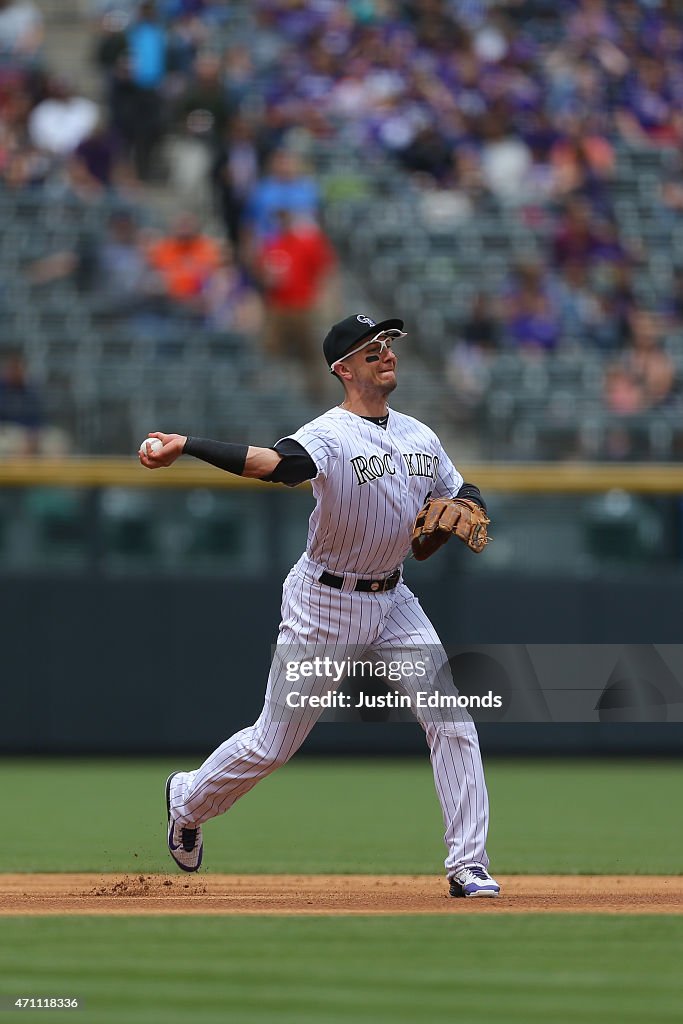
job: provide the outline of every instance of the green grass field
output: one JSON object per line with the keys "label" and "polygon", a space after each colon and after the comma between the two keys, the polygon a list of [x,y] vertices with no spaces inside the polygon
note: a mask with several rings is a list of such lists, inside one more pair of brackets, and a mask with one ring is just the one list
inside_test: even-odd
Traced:
{"label": "green grass field", "polygon": [[[205,870],[223,872],[439,873],[443,861],[442,824],[427,758],[404,760],[297,760],[260,784],[230,812],[205,827]],[[683,789],[683,762],[643,761],[491,760],[486,764],[492,811],[489,850],[493,868],[502,873],[682,873],[683,819],[678,810]],[[0,871],[120,871],[167,872],[173,868],[164,846],[164,781],[170,769],[186,766],[184,761],[0,761],[0,785],[6,801],[5,819],[11,823],[0,848]]]}
{"label": "green grass field", "polygon": [[[85,1003],[82,1011],[58,1010],[59,1018],[96,1024],[179,1022],[258,1024],[332,1024],[352,1020],[361,1024],[451,1024],[647,1024],[680,1020],[683,917],[569,915],[479,916],[475,905],[467,915],[381,917],[3,918],[0,942],[0,1007],[4,1010],[19,996],[76,996]],[[206,868],[216,872],[339,872],[440,873],[443,860],[442,827],[428,760],[297,760],[263,783],[229,813],[206,826]],[[486,765],[493,812],[489,851],[498,872],[681,873],[683,832],[679,810],[683,762],[491,760]],[[0,761],[0,778],[6,805],[0,868],[5,871],[173,871],[164,844],[163,782],[170,769],[186,766],[183,761]],[[25,1020],[27,1011],[0,1012],[2,1022]],[[42,1011],[41,1019],[54,1019],[54,1011]]]}
{"label": "green grass field", "polygon": [[[680,1021],[680,947],[683,930],[680,918],[619,918],[542,916],[481,918],[462,918],[367,918],[293,919],[258,918],[128,919],[33,919],[4,921],[0,959],[0,990],[7,1004],[15,995],[48,994],[79,997],[84,1011],[59,1011],[57,1018],[99,1024],[164,1022],[168,1024],[235,1022],[242,1024],[333,1024],[350,1021],[360,1024],[442,1024],[530,1024],[646,1024]],[[7,1022],[26,1019],[24,1011],[0,1015]]]}

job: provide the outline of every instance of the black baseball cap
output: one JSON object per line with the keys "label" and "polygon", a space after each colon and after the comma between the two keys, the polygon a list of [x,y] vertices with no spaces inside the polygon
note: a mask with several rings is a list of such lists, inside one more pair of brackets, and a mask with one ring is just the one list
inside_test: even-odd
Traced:
{"label": "black baseball cap", "polygon": [[352,315],[333,325],[323,342],[323,351],[327,363],[330,367],[348,351],[367,337],[387,329],[395,328],[402,331],[404,327],[404,321],[397,318],[391,318],[376,322],[369,316],[362,314]]}

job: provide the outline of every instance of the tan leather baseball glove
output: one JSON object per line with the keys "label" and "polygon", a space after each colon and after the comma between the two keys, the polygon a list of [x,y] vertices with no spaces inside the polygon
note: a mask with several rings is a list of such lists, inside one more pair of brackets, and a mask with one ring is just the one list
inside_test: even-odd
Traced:
{"label": "tan leather baseball glove", "polygon": [[482,552],[488,541],[487,526],[491,522],[484,509],[475,502],[465,498],[436,498],[428,501],[419,512],[414,525],[411,545],[415,560],[426,560],[454,534],[476,553]]}

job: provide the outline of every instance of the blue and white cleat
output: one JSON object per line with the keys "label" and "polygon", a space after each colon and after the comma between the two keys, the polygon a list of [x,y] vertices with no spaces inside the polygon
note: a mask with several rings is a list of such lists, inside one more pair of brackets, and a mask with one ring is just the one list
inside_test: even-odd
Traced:
{"label": "blue and white cleat", "polygon": [[449,896],[454,897],[497,897],[500,892],[500,886],[482,865],[474,863],[462,867],[449,879],[450,883]]}
{"label": "blue and white cleat", "polygon": [[166,782],[166,803],[168,819],[168,848],[172,858],[181,869],[186,872],[197,872],[201,866],[203,854],[203,845],[202,832],[200,824],[194,827],[177,825],[171,816],[170,803],[170,794],[172,779],[181,772],[172,772]]}

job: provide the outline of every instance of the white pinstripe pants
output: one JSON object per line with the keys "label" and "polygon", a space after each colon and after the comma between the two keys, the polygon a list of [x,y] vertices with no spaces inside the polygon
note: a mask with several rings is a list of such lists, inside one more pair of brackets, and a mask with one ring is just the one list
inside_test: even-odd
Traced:
{"label": "white pinstripe pants", "polygon": [[[319,708],[287,709],[285,697],[294,687],[285,677],[284,663],[294,651],[299,659],[304,649],[336,659],[371,657],[414,660],[426,651],[434,659],[435,652],[446,660],[437,634],[413,593],[402,583],[388,593],[376,594],[333,589],[316,581],[321,569],[303,557],[290,573],[283,586],[282,619],[262,713],[254,725],[240,731],[221,744],[197,770],[177,775],[171,790],[171,809],[180,824],[200,824],[226,811],[244,794],[294,755],[323,711]],[[460,865],[476,862],[488,866],[486,843],[489,807],[476,729],[466,712],[415,710],[429,745],[436,789],[444,819],[447,854],[444,867],[451,876]],[[449,672],[446,686],[443,678],[404,679],[395,685],[410,696],[415,709],[414,692],[436,687],[443,693],[452,683]],[[300,678],[294,689],[306,695],[322,695],[337,687],[328,677]]]}

